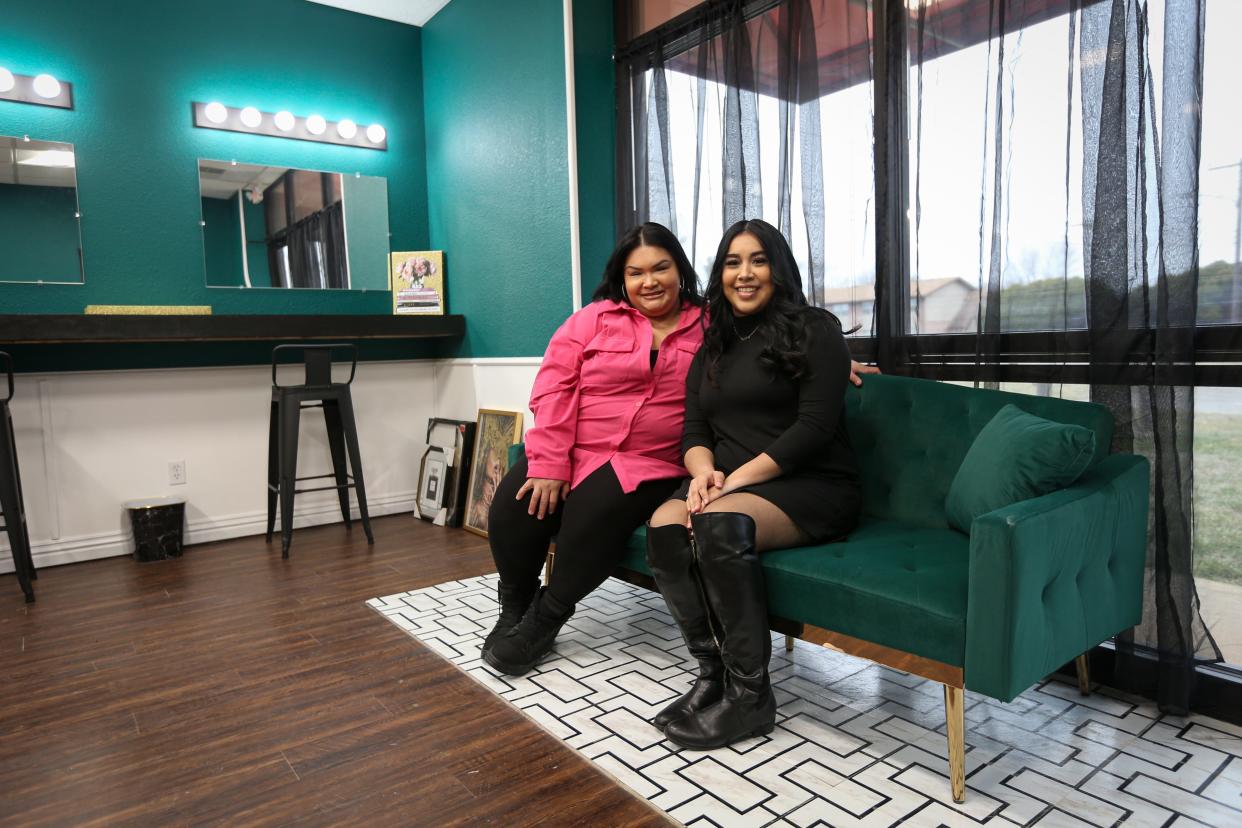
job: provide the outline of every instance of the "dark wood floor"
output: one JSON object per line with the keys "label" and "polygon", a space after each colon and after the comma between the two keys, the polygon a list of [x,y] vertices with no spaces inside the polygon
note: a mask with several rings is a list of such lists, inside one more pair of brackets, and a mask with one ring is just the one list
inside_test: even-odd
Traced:
{"label": "dark wood floor", "polygon": [[666,819],[465,675],[363,605],[366,599],[491,571],[486,541],[458,530],[434,527],[404,515],[375,520],[376,546],[368,548],[359,526],[350,533],[340,525],[298,530],[288,562],[260,537],[189,547],[181,560],[144,564],[116,558],[42,570],[36,585],[38,603],[25,606],[13,575],[0,576],[0,825],[384,825],[611,826],[668,825]]}

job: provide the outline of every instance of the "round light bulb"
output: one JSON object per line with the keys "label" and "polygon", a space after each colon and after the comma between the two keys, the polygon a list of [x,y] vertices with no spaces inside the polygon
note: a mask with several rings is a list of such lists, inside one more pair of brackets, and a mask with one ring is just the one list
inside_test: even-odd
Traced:
{"label": "round light bulb", "polygon": [[286,110],[282,110],[274,115],[274,122],[278,129],[286,132],[292,130],[295,125],[295,118],[292,113]]}
{"label": "round light bulb", "polygon": [[55,98],[61,94],[61,85],[59,81],[49,74],[44,73],[35,77],[33,81],[33,87],[35,92],[41,97],[48,99]]}
{"label": "round light bulb", "polygon": [[4,67],[0,67],[0,93],[5,93],[11,91],[15,86],[15,79],[11,71]]}
{"label": "round light bulb", "polygon": [[382,125],[378,124],[372,124],[367,128],[366,133],[368,139],[373,143],[382,143],[386,137],[386,131]]}
{"label": "round light bulb", "polygon": [[247,106],[240,111],[240,119],[244,126],[253,129],[260,125],[262,118],[261,112],[256,108],[252,106]]}
{"label": "round light bulb", "polygon": [[211,102],[206,105],[204,112],[206,119],[214,124],[223,124],[227,118],[228,114],[227,108],[222,104],[218,102]]}
{"label": "round light bulb", "polygon": [[350,140],[357,134],[357,125],[351,119],[343,119],[337,123],[337,132],[340,137],[345,140]]}
{"label": "round light bulb", "polygon": [[305,124],[307,131],[314,135],[320,135],[326,130],[326,122],[324,118],[317,114],[312,114],[306,120]]}

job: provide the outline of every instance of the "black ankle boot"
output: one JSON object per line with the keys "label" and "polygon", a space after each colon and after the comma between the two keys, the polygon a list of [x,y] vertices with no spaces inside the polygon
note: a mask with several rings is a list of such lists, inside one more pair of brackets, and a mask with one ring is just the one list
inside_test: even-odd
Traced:
{"label": "black ankle boot", "polygon": [[699,663],[699,675],[690,690],[659,713],[651,722],[662,731],[669,723],[718,702],[724,694],[724,666],[712,629],[710,615],[696,570],[688,530],[682,526],[647,527],[647,563],[672,615],[677,622],[691,654]]}
{"label": "black ankle boot", "polygon": [[774,727],[776,706],[768,675],[771,645],[762,568],[755,547],[755,521],[745,514],[720,512],[694,515],[692,520],[699,570],[708,604],[719,622],[720,647],[726,673],[724,697],[718,703],[668,724],[664,733],[669,740],[683,747],[703,750],[722,747],[749,737],[769,734]]}
{"label": "black ankle boot", "polygon": [[490,649],[496,641],[505,635],[519,623],[532,602],[539,587],[538,579],[534,579],[527,584],[515,585],[500,581],[497,586],[497,591],[500,613],[495,625],[486,638],[480,649],[485,652]]}
{"label": "black ankle boot", "polygon": [[573,606],[563,608],[545,587],[539,589],[521,621],[505,635],[497,639],[490,649],[483,651],[483,661],[501,673],[517,676],[528,672],[550,650],[561,627],[573,614]]}

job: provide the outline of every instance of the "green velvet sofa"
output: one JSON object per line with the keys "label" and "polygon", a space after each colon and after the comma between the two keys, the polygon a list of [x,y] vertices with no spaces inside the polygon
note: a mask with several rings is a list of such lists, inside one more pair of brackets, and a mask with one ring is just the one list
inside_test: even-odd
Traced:
{"label": "green velvet sofa", "polygon": [[[1086,651],[1140,621],[1148,519],[1149,467],[1144,457],[1108,453],[1113,431],[1112,415],[1101,405],[980,389],[894,376],[867,376],[863,386],[847,391],[847,426],[862,472],[863,516],[859,527],[843,542],[764,553],[763,562],[773,629],[789,636],[828,646],[943,683],[945,690],[950,780],[955,801],[964,800],[964,689],[1007,702],[1070,661],[1078,660],[1080,688],[1087,691]],[[968,536],[948,526],[944,502],[955,475],[974,438],[1000,408],[1010,403],[1035,416],[1092,429],[1096,451],[1086,471],[1069,487],[976,517]],[[650,586],[643,529],[633,536],[620,576]]]}
{"label": "green velvet sofa", "polygon": [[[773,629],[943,682],[948,723],[950,781],[957,802],[965,792],[963,688],[1007,702],[1076,658],[1082,690],[1087,690],[1086,651],[1140,621],[1148,528],[1148,463],[1144,457],[1107,453],[1113,438],[1113,416],[1100,404],[977,389],[898,376],[867,376],[861,388],[846,392],[846,422],[862,473],[863,519],[845,542],[765,552],[763,560]],[[1095,455],[1086,472],[1071,487],[979,516],[966,535],[948,527],[944,496],[975,436],[1007,402],[1039,417],[1089,428],[1095,433]],[[624,569],[647,576],[646,537],[641,529],[631,540]]]}

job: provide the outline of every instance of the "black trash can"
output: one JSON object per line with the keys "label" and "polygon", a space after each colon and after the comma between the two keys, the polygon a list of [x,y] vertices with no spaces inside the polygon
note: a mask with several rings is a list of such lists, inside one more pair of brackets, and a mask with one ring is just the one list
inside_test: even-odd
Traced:
{"label": "black trash can", "polygon": [[155,497],[128,501],[122,505],[129,511],[135,545],[134,556],[137,561],[147,562],[180,557],[182,553],[184,517],[186,500],[182,498],[168,497]]}

